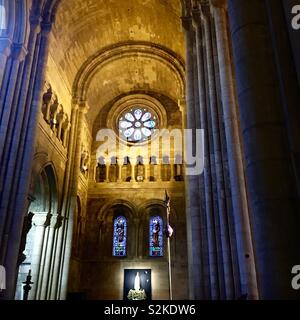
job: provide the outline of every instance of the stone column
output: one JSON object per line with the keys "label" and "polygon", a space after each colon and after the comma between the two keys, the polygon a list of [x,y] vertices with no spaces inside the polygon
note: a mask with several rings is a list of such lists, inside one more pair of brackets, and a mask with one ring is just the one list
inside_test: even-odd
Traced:
{"label": "stone column", "polygon": [[144,163],[145,173],[144,181],[147,182],[149,181],[150,171],[150,167],[149,163]]}
{"label": "stone column", "polygon": [[175,177],[174,170],[174,158],[171,159],[170,157],[170,172],[171,176],[170,181],[173,182],[175,181],[174,175]]}
{"label": "stone column", "polygon": [[11,159],[10,148],[10,144],[12,141],[12,131],[13,123],[10,123],[10,119],[16,117],[17,109],[16,103],[12,103],[14,96],[16,90],[17,92],[16,84],[18,76],[18,70],[23,63],[26,56],[26,49],[21,45],[12,45],[11,51],[11,55],[9,58],[10,63],[11,75],[9,78],[9,83],[6,84],[6,88],[2,87],[1,91],[0,102],[1,107],[0,114],[0,165],[1,163],[0,172],[0,197],[1,209],[0,230],[0,241],[2,236],[5,222],[5,214],[8,204],[8,195],[10,192],[10,188],[13,182],[13,177],[9,166],[11,165],[10,160],[14,163],[17,159]]}
{"label": "stone column", "polygon": [[130,162],[131,164],[131,182],[134,182],[135,180],[135,164],[133,160],[133,156]]}
{"label": "stone column", "polygon": [[[189,277],[189,285],[190,299],[200,299],[203,297],[202,286],[202,275],[201,252],[201,233],[200,218],[199,195],[199,187],[198,176],[186,176],[186,195],[187,217],[187,241],[188,249]],[[185,34],[186,58],[186,105],[187,115],[186,124],[188,129],[196,130],[195,115],[195,87],[194,89],[196,75],[195,71],[194,50],[195,39],[194,34],[194,30],[192,24],[192,17],[188,14],[182,18],[182,22]]]}
{"label": "stone column", "polygon": [[77,129],[75,135],[77,143],[74,151],[74,155],[73,170],[70,182],[71,189],[70,190],[70,203],[67,209],[65,232],[63,246],[63,261],[61,273],[60,291],[59,298],[62,299],[66,299],[67,293],[69,273],[69,268],[71,256],[72,246],[73,233],[74,217],[74,209],[76,205],[77,201],[78,182],[78,178],[80,173],[81,149],[81,144],[83,128],[84,118],[88,108],[85,102],[80,102],[78,105],[78,114]]}
{"label": "stone column", "polygon": [[118,173],[117,182],[121,183],[122,181],[122,161],[118,160],[120,161],[117,161]]}
{"label": "stone column", "polygon": [[12,41],[8,37],[4,37],[2,38],[0,37],[0,77],[0,86],[1,86],[3,79],[3,78],[5,71],[5,67],[7,64],[8,57],[9,57],[11,53],[11,49]]}
{"label": "stone column", "polygon": [[[280,0],[275,1],[267,1],[266,4],[270,33],[272,41],[272,47],[274,51],[274,59],[276,64],[276,68],[278,81],[278,87],[283,108],[284,114],[289,140],[289,145],[295,178],[297,182],[298,193],[300,197],[300,128],[299,124],[300,120],[300,110],[299,106],[300,96],[300,80],[300,63],[300,32],[295,30],[288,32],[291,25],[291,16],[285,17],[283,7],[284,5],[287,10],[297,4],[297,0],[285,0],[283,4]],[[298,54],[292,52],[293,47],[295,50],[298,45]],[[294,37],[294,34],[298,35],[298,38]],[[298,68],[298,79],[297,77],[297,66]]]}
{"label": "stone column", "polygon": [[48,213],[40,212],[35,212],[32,221],[34,229],[35,227],[34,234],[34,243],[31,261],[31,266],[32,282],[34,283],[30,292],[29,297],[30,300],[34,300],[38,299],[38,294],[40,287],[41,276],[42,268],[41,263],[42,265],[42,257],[44,245],[44,241],[45,229],[48,226],[47,221]]}
{"label": "stone column", "polygon": [[53,263],[52,261],[53,266],[51,272],[49,280],[49,284],[50,286],[48,294],[48,299],[52,300],[56,300],[57,298],[58,287],[58,283],[60,268],[60,256],[62,245],[62,239],[61,234],[62,236],[63,231],[61,227],[64,219],[60,214],[57,214],[55,221],[55,225],[53,245]]}
{"label": "stone column", "polygon": [[[230,0],[228,9],[237,84],[237,91],[240,113],[240,120],[243,143],[247,184],[247,191],[250,207],[258,282],[260,297],[264,299],[297,298],[300,294],[291,288],[291,267],[299,263],[300,250],[299,227],[299,204],[288,148],[288,140],[283,118],[282,106],[280,101],[273,54],[264,1],[254,0],[248,2]],[[227,111],[228,125],[230,129],[234,125],[236,118],[232,112],[234,104],[233,89],[233,83],[228,61],[230,57],[228,47],[228,36],[224,31],[226,18],[225,9],[220,7],[216,11],[216,23],[219,27],[219,44],[220,58],[221,72],[227,85],[223,86],[225,103],[224,107]],[[244,207],[240,206],[239,210],[240,214],[237,220],[241,246],[239,250],[241,254],[245,254],[244,285],[248,286],[249,294],[255,297],[255,288],[253,255],[251,251],[251,237],[244,194],[239,197],[243,201]],[[233,182],[235,196],[245,187],[240,181],[242,169],[241,162],[241,156],[236,152],[237,140],[230,149],[233,158],[237,163],[236,178]],[[234,139],[239,135],[234,130]]]}
{"label": "stone column", "polygon": [[43,272],[41,282],[41,287],[39,295],[39,299],[42,300],[46,300],[50,299],[51,282],[51,274],[53,270],[53,266],[55,262],[53,260],[55,256],[55,235],[57,219],[57,215],[51,215],[49,223],[48,231],[45,243],[45,248],[44,250],[45,254],[43,268]]}
{"label": "stone column", "polygon": [[62,142],[64,147],[67,147],[68,140],[70,128],[71,126],[68,122],[68,124],[65,129],[63,140]]}
{"label": "stone column", "polygon": [[231,67],[231,61],[229,47],[229,40],[227,32],[226,7],[226,1],[213,1],[213,12],[215,24],[220,78],[224,121],[227,146],[229,167],[234,215],[235,225],[235,230],[238,247],[237,246],[241,281],[241,294],[248,294],[248,298],[257,300],[258,296],[254,257],[248,208],[246,191],[245,186],[245,179],[243,169],[243,163],[237,115],[237,108],[234,93],[233,77]]}
{"label": "stone column", "polygon": [[58,116],[59,120],[58,119],[59,124],[58,122],[57,137],[60,141],[61,139],[61,135],[63,122],[64,118],[63,120],[63,115],[60,115]]}
{"label": "stone column", "polygon": [[110,165],[109,160],[108,158],[106,161],[105,159],[105,182],[109,183],[107,182],[109,182],[109,169]]}
{"label": "stone column", "polygon": [[[8,270],[7,279],[7,289],[5,293],[6,298],[14,296],[14,289],[17,277],[16,263],[17,259],[21,234],[23,218],[26,213],[26,200],[30,180],[32,160],[35,144],[35,137],[37,125],[37,120],[40,110],[42,89],[43,87],[45,66],[48,52],[48,38],[51,28],[51,24],[47,24],[41,23],[41,32],[37,35],[35,30],[32,32],[36,34],[31,36],[30,44],[29,48],[30,56],[26,61],[26,70],[24,69],[22,88],[18,102],[18,110],[14,124],[14,128],[9,151],[7,154],[10,158],[5,174],[5,189],[2,193],[1,206],[1,214],[6,211],[8,219],[4,218],[6,231],[5,232],[8,236],[8,247],[5,261],[5,265]],[[35,80],[32,86],[27,85],[34,75]]]}
{"label": "stone column", "polygon": [[61,281],[64,259],[64,240],[66,235],[67,229],[67,221],[71,195],[71,190],[72,186],[71,181],[73,175],[74,165],[74,160],[76,144],[77,135],[78,121],[79,107],[76,100],[72,102],[72,106],[70,126],[70,131],[68,147],[68,153],[69,161],[67,161],[65,173],[64,178],[62,196],[59,209],[59,214],[56,227],[57,231],[56,238],[56,246],[57,246],[55,258],[56,263],[55,270],[53,274],[52,286],[51,293],[51,299],[60,299],[61,287]]}

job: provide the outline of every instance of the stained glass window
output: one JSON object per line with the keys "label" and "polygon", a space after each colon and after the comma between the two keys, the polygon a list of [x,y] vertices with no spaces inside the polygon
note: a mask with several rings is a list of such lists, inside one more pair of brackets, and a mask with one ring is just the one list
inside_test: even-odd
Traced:
{"label": "stained glass window", "polygon": [[1,4],[0,7],[0,31],[3,30],[5,30],[7,28],[6,17],[6,10],[3,4]]}
{"label": "stained glass window", "polygon": [[113,244],[113,256],[119,257],[126,256],[126,250],[127,230],[127,221],[125,217],[123,216],[119,216],[114,219]]}
{"label": "stained glass window", "polygon": [[162,257],[163,255],[163,222],[161,217],[157,216],[154,216],[150,218],[149,231],[149,240],[150,256],[155,257]]}
{"label": "stained glass window", "polygon": [[139,142],[146,141],[153,133],[157,126],[157,117],[150,110],[141,107],[137,107],[124,112],[119,119],[119,131],[122,138],[128,141],[133,142]]}

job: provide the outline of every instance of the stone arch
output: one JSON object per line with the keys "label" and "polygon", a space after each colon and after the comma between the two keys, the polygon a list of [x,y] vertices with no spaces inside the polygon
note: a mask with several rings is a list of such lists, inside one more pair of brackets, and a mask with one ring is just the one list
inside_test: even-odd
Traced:
{"label": "stone arch", "polygon": [[136,206],[132,203],[126,200],[120,199],[116,199],[104,205],[99,212],[97,219],[99,226],[99,245],[100,255],[107,258],[112,256],[113,232],[113,224],[114,220],[117,216],[122,215],[127,219],[127,254],[126,258],[132,258],[136,253],[136,215],[137,211]]}
{"label": "stone arch", "polygon": [[26,276],[30,269],[34,281],[34,285],[30,294],[30,299],[34,299],[41,298],[42,286],[46,285],[40,275],[42,266],[42,257],[45,257],[51,246],[46,239],[47,229],[50,225],[52,216],[57,214],[58,206],[58,199],[57,178],[53,164],[50,162],[46,162],[37,169],[33,179],[34,185],[32,189],[34,201],[29,205],[28,213],[25,218],[20,249],[19,267],[19,271],[16,292],[16,299],[22,299],[22,283],[26,278]]}
{"label": "stone arch", "polygon": [[[164,200],[158,199],[152,199],[144,202],[138,207],[138,216],[141,217],[142,217],[144,211],[149,208],[155,206],[159,206],[163,208],[166,208]],[[171,214],[176,220],[176,212],[175,208],[172,208],[171,206]]]}
{"label": "stone arch", "polygon": [[[167,223],[167,219],[166,208],[164,201],[160,199],[153,199],[143,202],[139,208],[139,219],[140,223],[138,233],[139,233],[140,245],[138,251],[140,256],[149,258],[149,225],[151,216],[157,215],[161,217],[163,221],[163,228],[165,229]],[[174,229],[176,226],[176,213],[175,209],[171,208],[171,224]],[[167,242],[164,233],[164,255],[161,259],[167,259]],[[174,236],[171,246],[171,249],[175,257],[176,240]]]}
{"label": "stone arch", "polygon": [[56,214],[59,207],[59,190],[58,179],[54,163],[48,160],[48,156],[46,152],[40,152],[35,155],[33,160],[34,166],[33,165],[31,180],[29,192],[34,197],[34,193],[35,183],[40,175],[45,171],[47,175],[47,178],[49,182],[51,187],[53,187],[53,193],[52,200],[57,202],[55,203],[57,204],[52,203],[52,208],[55,207],[56,209]]}
{"label": "stone arch", "polygon": [[112,61],[129,56],[138,54],[141,56],[146,56],[161,61],[171,69],[176,78],[180,88],[181,96],[184,96],[185,86],[184,64],[183,59],[173,52],[163,46],[144,41],[127,41],[102,49],[86,61],[82,66],[78,72],[73,85],[73,97],[79,101],[85,101],[89,86],[95,74],[98,73],[102,66]]}
{"label": "stone arch", "polygon": [[138,212],[137,208],[132,202],[122,199],[117,199],[115,200],[114,200],[105,204],[100,210],[97,216],[97,221],[100,222],[106,219],[107,219],[110,210],[115,207],[119,206],[123,206],[127,208],[131,213],[130,219],[131,218],[133,219],[137,217],[137,212]]}

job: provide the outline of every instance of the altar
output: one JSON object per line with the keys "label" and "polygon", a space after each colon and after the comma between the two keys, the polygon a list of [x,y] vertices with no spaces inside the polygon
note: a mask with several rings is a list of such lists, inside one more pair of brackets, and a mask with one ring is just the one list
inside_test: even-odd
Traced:
{"label": "altar", "polygon": [[151,269],[124,269],[124,287],[123,300],[152,300],[151,274]]}

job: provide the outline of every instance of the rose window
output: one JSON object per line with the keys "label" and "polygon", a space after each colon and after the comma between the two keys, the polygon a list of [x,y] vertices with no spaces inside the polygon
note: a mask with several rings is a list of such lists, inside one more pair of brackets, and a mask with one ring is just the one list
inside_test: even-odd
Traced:
{"label": "rose window", "polygon": [[149,110],[145,108],[135,108],[130,110],[123,113],[119,119],[119,128],[120,136],[124,139],[131,142],[139,142],[146,141],[154,132],[157,127],[157,117]]}

